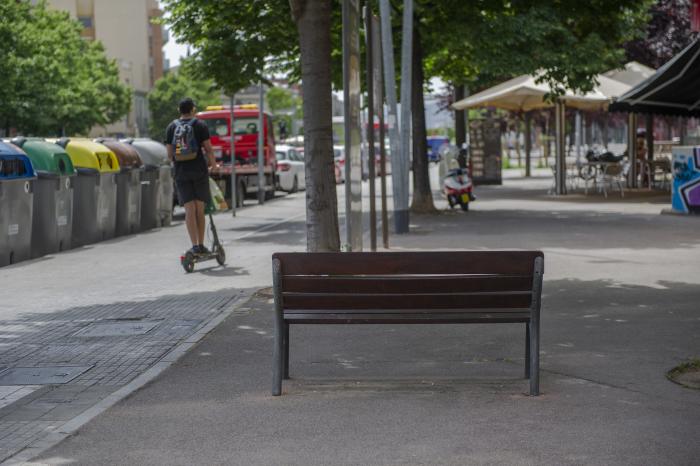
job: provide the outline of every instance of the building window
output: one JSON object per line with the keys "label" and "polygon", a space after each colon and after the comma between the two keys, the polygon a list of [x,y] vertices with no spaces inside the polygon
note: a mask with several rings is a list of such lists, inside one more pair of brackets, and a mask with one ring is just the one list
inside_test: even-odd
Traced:
{"label": "building window", "polygon": [[93,26],[93,18],[90,16],[79,16],[78,19],[80,21],[84,28],[92,28]]}

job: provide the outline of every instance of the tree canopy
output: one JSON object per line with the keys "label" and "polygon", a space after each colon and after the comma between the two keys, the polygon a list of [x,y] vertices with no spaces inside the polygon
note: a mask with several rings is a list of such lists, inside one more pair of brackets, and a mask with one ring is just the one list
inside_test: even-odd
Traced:
{"label": "tree canopy", "polygon": [[0,5],[0,40],[4,44],[0,51],[0,101],[4,103],[0,108],[0,123],[4,129],[14,128],[25,134],[64,134],[85,133],[94,125],[104,125],[115,122],[128,112],[131,101],[131,90],[119,81],[119,70],[113,60],[106,59],[102,43],[83,40],[80,35],[81,25],[68,17],[67,13],[49,10],[43,1],[34,6],[30,2],[2,1]]}
{"label": "tree canopy", "polygon": [[220,104],[220,92],[215,86],[213,80],[204,80],[192,77],[191,69],[194,64],[186,60],[181,65],[177,72],[168,72],[156,82],[153,89],[148,96],[149,108],[152,116],[149,130],[151,137],[160,140],[164,140],[166,126],[179,116],[178,103],[183,97],[191,97],[200,109],[204,109],[206,106]]}

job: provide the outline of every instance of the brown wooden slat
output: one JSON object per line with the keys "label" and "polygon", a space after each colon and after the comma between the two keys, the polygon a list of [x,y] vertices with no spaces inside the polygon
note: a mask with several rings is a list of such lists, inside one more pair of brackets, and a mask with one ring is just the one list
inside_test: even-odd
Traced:
{"label": "brown wooden slat", "polygon": [[420,309],[378,309],[363,309],[359,310],[355,309],[287,309],[283,310],[283,315],[304,314],[312,314],[316,315],[323,314],[396,314],[419,315],[444,314],[482,314],[486,313],[491,314],[506,313],[528,313],[531,311],[521,308],[496,308],[486,309],[482,308],[478,309],[451,308],[437,309],[430,308]]}
{"label": "brown wooden slat", "polygon": [[350,275],[373,274],[450,274],[454,273],[469,274],[473,273],[484,274],[508,274],[523,275],[532,274],[534,259],[544,254],[539,251],[441,251],[435,252],[344,253],[275,253],[272,258],[281,260],[283,276],[292,275]]}
{"label": "brown wooden slat", "polygon": [[530,321],[530,313],[481,313],[459,314],[431,314],[427,315],[417,314],[366,314],[362,313],[350,314],[293,314],[284,316],[284,321],[293,324],[407,324],[446,323],[505,323],[526,322]]}
{"label": "brown wooden slat", "polygon": [[469,293],[459,294],[455,293],[435,294],[393,294],[389,295],[369,294],[283,294],[283,309],[319,309],[323,310],[364,309],[445,309],[504,308],[529,308],[531,301],[531,292],[501,292],[499,293]]}
{"label": "brown wooden slat", "polygon": [[441,275],[426,276],[422,277],[398,275],[389,276],[285,276],[283,285],[285,292],[329,293],[340,292],[364,293],[368,294],[401,293],[434,293],[457,292],[502,291],[527,291],[532,289],[532,275],[524,275],[507,276],[503,275],[488,276],[476,275],[461,275],[457,276]]}

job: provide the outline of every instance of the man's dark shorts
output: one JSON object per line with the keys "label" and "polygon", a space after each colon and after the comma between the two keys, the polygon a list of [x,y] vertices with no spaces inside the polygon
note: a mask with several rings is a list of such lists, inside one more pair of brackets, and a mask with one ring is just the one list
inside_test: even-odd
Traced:
{"label": "man's dark shorts", "polygon": [[178,200],[181,206],[183,206],[187,203],[196,200],[208,203],[210,198],[209,178],[207,173],[194,173],[182,172],[184,173],[179,173],[175,180],[177,190]]}

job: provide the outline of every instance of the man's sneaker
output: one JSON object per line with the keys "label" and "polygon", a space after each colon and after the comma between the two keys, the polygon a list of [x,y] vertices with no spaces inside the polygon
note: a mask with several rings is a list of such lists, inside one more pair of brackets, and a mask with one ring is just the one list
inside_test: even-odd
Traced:
{"label": "man's sneaker", "polygon": [[210,254],[210,252],[207,247],[203,245],[200,245],[198,246],[199,254]]}
{"label": "man's sneaker", "polygon": [[193,245],[190,251],[194,254],[200,254],[200,250],[198,245]]}

